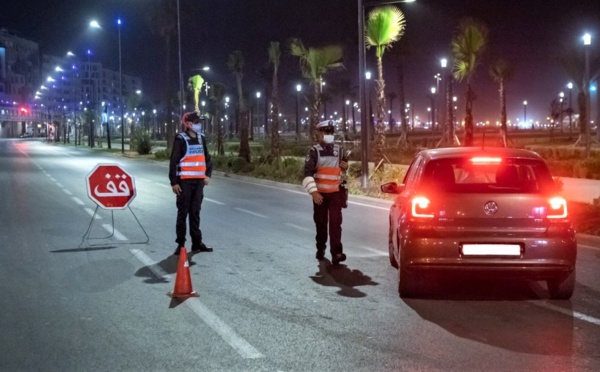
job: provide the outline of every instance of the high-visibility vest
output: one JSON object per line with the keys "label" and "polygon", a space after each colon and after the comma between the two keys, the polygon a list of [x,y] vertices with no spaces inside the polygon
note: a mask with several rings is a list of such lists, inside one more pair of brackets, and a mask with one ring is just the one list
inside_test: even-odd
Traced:
{"label": "high-visibility vest", "polygon": [[206,162],[204,150],[202,142],[202,138],[198,134],[198,144],[190,144],[190,137],[185,133],[179,133],[178,135],[186,141],[186,152],[184,157],[179,161],[177,175],[182,179],[202,179],[206,178]]}
{"label": "high-visibility vest", "polygon": [[333,155],[324,156],[320,153],[325,149],[319,144],[314,146],[317,151],[317,171],[314,177],[317,188],[320,193],[331,193],[339,191],[339,187],[341,180],[340,158],[339,156],[340,148],[338,144],[334,144],[333,149]]}

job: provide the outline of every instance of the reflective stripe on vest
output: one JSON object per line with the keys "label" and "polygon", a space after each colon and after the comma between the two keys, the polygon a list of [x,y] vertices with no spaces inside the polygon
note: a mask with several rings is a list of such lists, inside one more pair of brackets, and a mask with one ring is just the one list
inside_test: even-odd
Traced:
{"label": "reflective stripe on vest", "polygon": [[331,193],[339,191],[339,187],[341,180],[341,174],[339,154],[340,149],[339,145],[334,144],[333,149],[333,155],[322,156],[320,152],[324,150],[320,144],[314,146],[317,151],[317,171],[314,176],[318,191],[322,193]]}
{"label": "reflective stripe on vest", "polygon": [[185,133],[179,133],[179,136],[185,140],[186,144],[186,152],[184,157],[179,161],[177,175],[182,179],[202,179],[206,178],[206,162],[202,142],[202,138],[198,137],[199,144],[190,144],[190,137]]}

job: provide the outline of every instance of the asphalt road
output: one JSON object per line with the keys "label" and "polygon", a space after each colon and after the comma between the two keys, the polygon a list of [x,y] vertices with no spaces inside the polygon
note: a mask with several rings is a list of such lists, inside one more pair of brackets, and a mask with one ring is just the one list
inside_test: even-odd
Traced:
{"label": "asphalt road", "polygon": [[[473,280],[448,280],[437,284],[427,299],[403,300],[397,296],[397,271],[390,266],[387,254],[388,202],[351,196],[349,208],[344,211],[343,238],[348,260],[337,268],[315,260],[314,229],[310,199],[299,187],[215,175],[206,190],[202,213],[202,228],[206,243],[215,247],[215,252],[193,255],[190,269],[193,286],[201,297],[179,301],[165,295],[173,289],[178,260],[173,256],[176,207],[168,182],[166,164],[111,156],[82,148],[65,147],[32,140],[0,140],[0,371],[396,371],[404,370],[507,371],[600,371],[600,245],[591,240],[579,246],[577,288],[571,301],[549,301],[544,283]],[[97,163],[118,163],[135,177],[137,196],[128,209],[112,211],[100,209],[87,197],[86,177]],[[91,222],[90,235],[83,238]]]}

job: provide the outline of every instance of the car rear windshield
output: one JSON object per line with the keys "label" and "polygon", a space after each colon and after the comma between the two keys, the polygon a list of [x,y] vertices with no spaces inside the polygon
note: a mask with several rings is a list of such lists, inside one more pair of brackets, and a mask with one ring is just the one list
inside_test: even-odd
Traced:
{"label": "car rear windshield", "polygon": [[421,182],[422,185],[449,192],[464,193],[544,193],[556,191],[556,187],[548,168],[543,161],[530,159],[492,158],[481,161],[475,161],[471,158],[449,158],[447,159],[432,160],[427,163]]}

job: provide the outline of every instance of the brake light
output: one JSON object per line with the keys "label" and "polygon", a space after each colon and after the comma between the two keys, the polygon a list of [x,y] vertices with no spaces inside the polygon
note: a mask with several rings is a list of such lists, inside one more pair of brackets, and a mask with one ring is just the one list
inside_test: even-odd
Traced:
{"label": "brake light", "polygon": [[496,157],[474,157],[470,160],[474,165],[485,164],[499,164],[502,162],[502,158]]}
{"label": "brake light", "polygon": [[547,219],[562,219],[566,218],[568,214],[567,211],[567,203],[565,199],[561,197],[554,197],[549,200],[549,208],[547,214]]}
{"label": "brake light", "polygon": [[430,209],[430,202],[428,198],[424,197],[416,197],[412,199],[411,213],[413,217],[422,218],[433,218],[434,216],[433,212]]}

